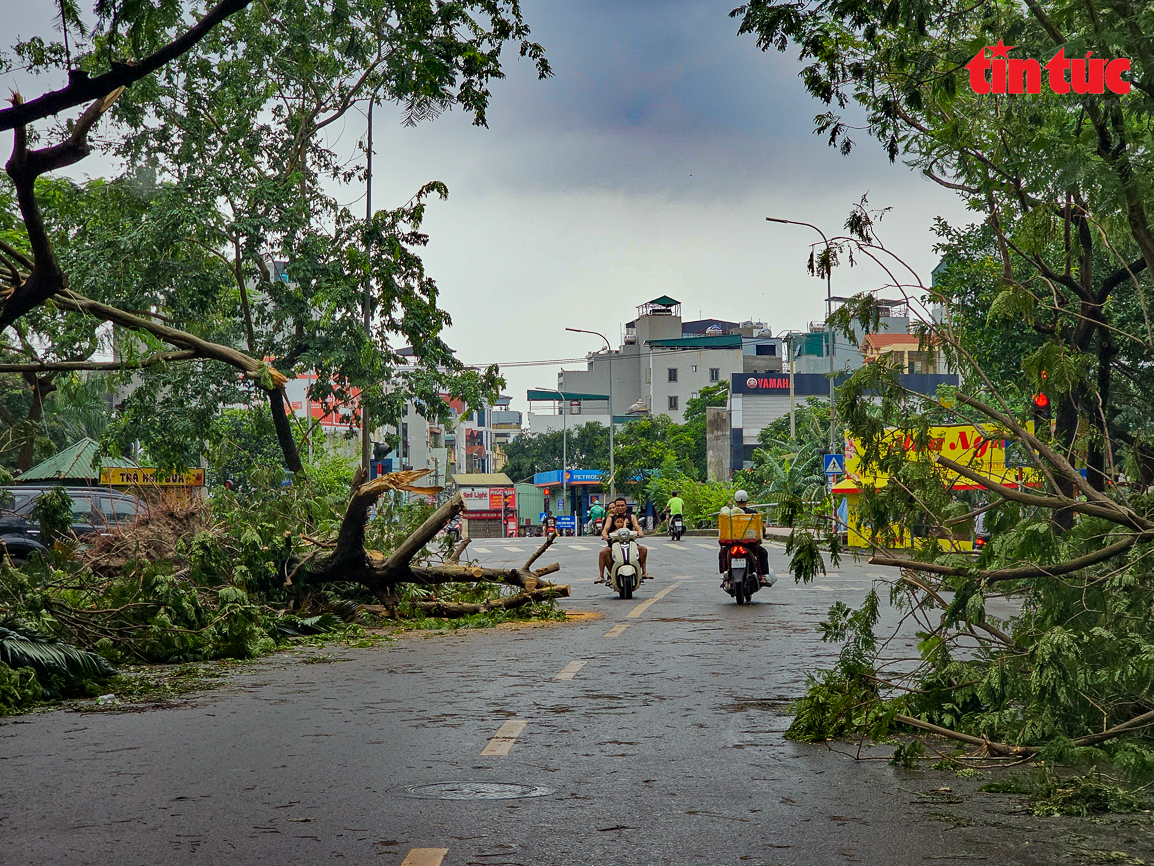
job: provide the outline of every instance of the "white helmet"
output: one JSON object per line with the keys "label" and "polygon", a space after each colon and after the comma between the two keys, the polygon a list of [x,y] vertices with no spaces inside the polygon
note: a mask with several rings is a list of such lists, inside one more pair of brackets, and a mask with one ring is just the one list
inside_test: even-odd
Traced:
{"label": "white helmet", "polygon": [[740,489],[735,492],[734,497],[734,501],[737,503],[747,503],[749,499],[748,493],[744,489]]}

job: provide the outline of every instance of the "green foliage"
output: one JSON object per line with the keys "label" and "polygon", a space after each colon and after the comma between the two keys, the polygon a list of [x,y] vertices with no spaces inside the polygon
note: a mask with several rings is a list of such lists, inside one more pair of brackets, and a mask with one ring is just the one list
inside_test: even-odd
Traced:
{"label": "green foliage", "polygon": [[[507,460],[502,471],[516,482],[531,481],[535,473],[561,470],[563,453],[567,458],[569,468],[608,470],[608,428],[596,421],[569,426],[566,431],[559,430],[543,433],[523,433],[503,448]],[[567,441],[563,444],[563,436],[567,436]]]}
{"label": "green foliage", "polygon": [[50,549],[56,541],[66,536],[72,526],[72,499],[65,487],[58,486],[37,497],[30,512],[30,517],[39,524],[40,542]]}
{"label": "green foliage", "polygon": [[787,738],[803,742],[822,742],[847,736],[858,732],[861,726],[866,724],[878,702],[876,690],[869,681],[858,675],[846,675],[830,670],[807,674],[806,693],[793,704],[794,719],[786,733]]}
{"label": "green foliage", "polygon": [[17,689],[27,687],[27,678],[20,673],[24,669],[32,669],[41,683],[57,685],[61,691],[75,692],[84,689],[88,682],[106,679],[114,675],[115,671],[103,657],[62,642],[33,628],[22,622],[9,618],[0,621],[0,661],[15,678],[9,685]]}
{"label": "green foliage", "polygon": [[0,717],[19,712],[33,705],[43,698],[43,690],[37,678],[36,670],[30,667],[13,668],[0,661]]}
{"label": "green foliage", "polygon": [[1089,815],[1134,813],[1144,810],[1144,802],[1129,791],[1110,783],[1095,771],[1082,775],[1063,778],[1051,771],[1046,773],[1041,784],[1033,791],[1033,813],[1039,817],[1052,817],[1070,815],[1085,817]]}
{"label": "green foliage", "polygon": [[489,628],[505,623],[526,621],[559,622],[565,620],[565,613],[552,604],[542,603],[533,603],[513,610],[497,610],[460,617],[448,618],[420,617],[405,621],[406,627],[422,630],[453,630]]}

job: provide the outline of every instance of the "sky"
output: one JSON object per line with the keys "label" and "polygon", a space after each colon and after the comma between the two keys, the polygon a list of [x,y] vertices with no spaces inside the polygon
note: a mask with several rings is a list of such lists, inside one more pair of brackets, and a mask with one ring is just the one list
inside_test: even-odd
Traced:
{"label": "sky", "polygon": [[[933,254],[935,216],[960,224],[970,220],[961,199],[900,164],[890,165],[876,142],[858,132],[859,146],[845,158],[813,132],[813,117],[827,108],[804,93],[795,51],[762,53],[727,15],[737,0],[521,0],[534,40],[544,45],[555,76],[540,82],[532,64],[506,51],[507,80],[494,82],[487,129],[457,111],[413,128],[402,128],[398,109],[375,112],[373,202],[378,207],[398,206],[430,179],[447,183],[450,198],[430,204],[424,227],[431,239],[422,256],[453,322],[445,338],[469,365],[580,358],[603,345],[598,337],[565,332],[566,326],[600,331],[616,344],[639,304],[665,294],[682,301],[684,317],[765,321],[774,332],[802,328],[824,316],[825,283],[806,274],[809,245],[819,237],[810,229],[766,223],[768,215],[814,223],[830,235],[839,234],[851,206],[866,194],[872,207],[892,208],[880,225],[880,237],[927,279],[938,258]],[[526,409],[526,389],[555,386],[560,364],[510,367],[504,371],[514,408]],[[842,296],[885,285],[885,274],[874,265],[835,270],[832,293]],[[6,11],[6,30],[14,35],[48,34],[38,4],[23,4]],[[365,132],[359,113],[331,132],[338,147],[352,148]],[[363,190],[350,188],[341,197],[355,203]]]}

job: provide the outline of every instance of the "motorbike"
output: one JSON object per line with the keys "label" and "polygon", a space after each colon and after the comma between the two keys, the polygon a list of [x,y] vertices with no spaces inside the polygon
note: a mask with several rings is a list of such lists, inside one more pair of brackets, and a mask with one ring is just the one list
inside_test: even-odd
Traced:
{"label": "motorbike", "polygon": [[631,599],[634,591],[640,586],[641,576],[639,565],[639,548],[636,543],[637,533],[629,529],[619,529],[611,535],[613,541],[611,551],[612,559],[609,578],[609,585],[618,594],[620,599]]}
{"label": "motorbike", "polygon": [[604,518],[597,518],[591,521],[590,530],[590,534],[594,536],[600,536],[603,530],[604,522]]}
{"label": "motorbike", "polygon": [[684,523],[682,515],[672,515],[669,520],[669,532],[671,540],[679,542],[684,534]]}
{"label": "motorbike", "polygon": [[726,566],[722,583],[722,587],[740,606],[751,602],[751,596],[762,588],[761,577],[771,586],[777,580],[771,567],[766,575],[759,574],[760,552],[760,542],[746,540],[738,541],[722,542],[722,546],[727,549]]}

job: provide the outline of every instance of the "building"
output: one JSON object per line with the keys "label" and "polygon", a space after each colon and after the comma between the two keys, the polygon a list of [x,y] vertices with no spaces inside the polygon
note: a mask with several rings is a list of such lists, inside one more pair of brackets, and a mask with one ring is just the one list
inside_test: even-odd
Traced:
{"label": "building", "polygon": [[465,511],[462,517],[464,535],[473,538],[498,538],[517,534],[517,513],[516,492],[513,482],[503,473],[456,473],[451,478],[456,491],[461,493],[465,503]]}
{"label": "building", "polygon": [[[754,449],[758,446],[760,432],[779,418],[788,416],[791,406],[790,374],[787,372],[761,376],[732,375],[728,407],[730,434],[730,472],[751,466]],[[817,397],[829,402],[829,376],[813,373],[798,373],[793,378],[793,404],[804,404],[807,397]],[[930,395],[934,394],[940,385],[958,385],[957,375],[944,373],[924,374],[902,374],[900,380],[903,386],[916,393]],[[835,388],[845,380],[845,375],[834,379]]]}
{"label": "building", "polygon": [[[867,335],[867,331],[855,322],[851,328],[855,338],[851,341],[843,334],[835,331],[831,334],[824,322],[810,322],[806,332],[793,335],[789,342],[795,354],[793,360],[794,372],[801,374],[828,374],[830,370],[828,348],[831,338],[833,343],[833,369],[837,372],[851,372],[862,367],[865,362],[862,346]],[[879,313],[878,334],[909,334],[909,308],[903,300],[879,301]],[[846,299],[834,298],[835,303]]]}
{"label": "building", "polygon": [[899,369],[908,374],[934,374],[946,372],[944,359],[941,351],[931,342],[931,346],[923,347],[920,339],[917,335],[905,333],[872,333],[865,336],[861,346],[864,364],[883,358],[897,359]]}
{"label": "building", "polygon": [[[665,415],[682,424],[687,401],[708,386],[728,382],[734,373],[764,373],[781,370],[781,339],[773,336],[764,323],[751,321],[737,323],[714,318],[683,322],[680,302],[664,295],[637,307],[637,318],[625,324],[621,346],[611,351],[606,349],[588,354],[586,370],[564,370],[559,373],[557,389],[565,395],[564,401],[555,392],[530,392],[529,430],[538,433],[562,428],[562,409],[568,417],[567,423],[572,425],[595,421],[608,425],[610,413],[618,424],[643,414]],[[534,411],[533,400],[551,403],[553,412]]]}

